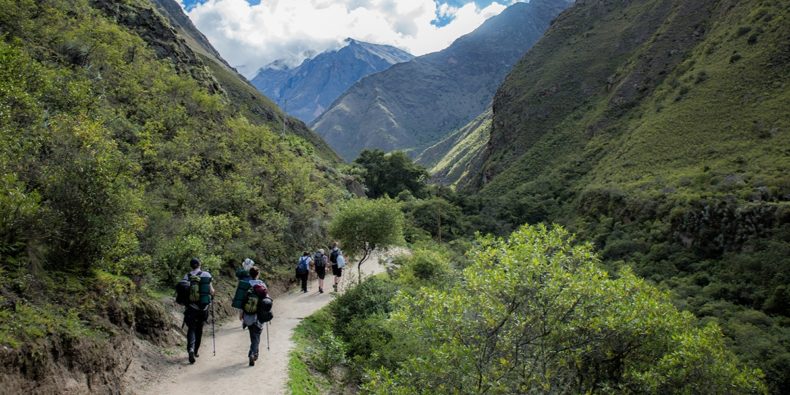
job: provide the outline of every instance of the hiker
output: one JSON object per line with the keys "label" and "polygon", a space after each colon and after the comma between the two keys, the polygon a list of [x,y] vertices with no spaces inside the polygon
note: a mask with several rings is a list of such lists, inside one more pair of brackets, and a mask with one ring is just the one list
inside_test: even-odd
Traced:
{"label": "hiker", "polygon": [[319,282],[319,293],[323,293],[324,280],[326,272],[326,266],[327,258],[324,254],[324,249],[319,249],[317,253],[314,255],[313,260],[314,270],[318,276]]}
{"label": "hiker", "polygon": [[249,271],[255,264],[253,260],[249,258],[245,258],[242,263],[242,267],[236,270],[235,274],[238,280],[248,281],[251,279]]}
{"label": "hiker", "polygon": [[249,273],[250,269],[255,265],[255,262],[249,258],[245,258],[242,264],[242,267],[236,270],[236,276],[238,280],[237,286],[231,306],[238,309],[242,308],[245,299],[247,295],[247,292],[250,287],[249,279],[250,281],[252,279]]}
{"label": "hiker", "polygon": [[264,282],[259,279],[259,269],[253,266],[249,270],[250,279],[249,282],[250,287],[242,309],[238,318],[242,321],[242,329],[246,328],[249,330],[250,342],[250,346],[248,354],[249,366],[253,366],[257,360],[259,355],[259,351],[260,339],[264,324],[272,318],[262,319],[260,312],[264,306],[261,305],[268,297],[268,290]]}
{"label": "hiker", "polygon": [[185,275],[183,281],[188,281],[190,284],[190,299],[188,304],[186,304],[184,315],[184,323],[188,326],[187,337],[187,347],[189,362],[194,364],[199,355],[204,323],[208,320],[209,310],[215,291],[211,282],[213,278],[209,272],[201,270],[201,261],[197,258],[192,258],[190,263],[191,271]]}
{"label": "hiker", "polygon": [[303,293],[307,293],[307,283],[310,265],[312,261],[309,252],[304,252],[297,265],[296,270],[296,276],[301,282],[301,288]]}
{"label": "hiker", "polygon": [[332,272],[334,277],[334,281],[333,288],[336,293],[338,289],[338,284],[342,275],[342,267],[338,263],[339,257],[342,257],[341,252],[338,247],[336,242],[334,242],[331,251],[329,259],[332,265]]}

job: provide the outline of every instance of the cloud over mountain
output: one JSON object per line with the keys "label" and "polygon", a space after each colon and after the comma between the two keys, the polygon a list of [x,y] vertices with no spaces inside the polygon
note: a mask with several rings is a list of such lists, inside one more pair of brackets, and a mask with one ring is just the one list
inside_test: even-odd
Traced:
{"label": "cloud over mountain", "polygon": [[275,0],[251,4],[245,0],[210,0],[190,5],[188,13],[194,23],[229,62],[250,78],[260,66],[284,57],[292,65],[296,65],[311,54],[340,47],[347,37],[375,43],[392,45],[418,55],[443,49],[459,36],[471,32],[487,19],[499,13],[515,0],[494,1],[482,7],[471,1],[465,4],[440,2],[432,0]]}

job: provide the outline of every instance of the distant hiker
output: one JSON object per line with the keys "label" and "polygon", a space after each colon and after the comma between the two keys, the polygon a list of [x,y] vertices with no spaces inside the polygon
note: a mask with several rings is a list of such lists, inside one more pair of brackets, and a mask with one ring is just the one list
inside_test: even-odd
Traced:
{"label": "distant hiker", "polygon": [[245,298],[250,287],[249,279],[250,281],[252,279],[250,275],[249,270],[254,266],[255,262],[249,258],[247,258],[242,262],[242,267],[236,270],[236,276],[238,280],[237,286],[232,303],[232,307],[239,309],[242,309]]}
{"label": "distant hiker", "polygon": [[259,355],[260,338],[264,324],[272,319],[271,311],[272,301],[268,294],[268,290],[264,282],[258,279],[259,270],[256,266],[249,269],[250,280],[248,282],[250,286],[244,301],[243,307],[238,318],[242,321],[242,327],[249,329],[250,341],[250,347],[248,353],[249,366],[253,366],[257,360]]}
{"label": "distant hiker", "polygon": [[204,324],[208,319],[209,311],[209,307],[212,302],[212,298],[215,293],[212,283],[212,277],[209,272],[201,270],[201,261],[197,258],[192,258],[190,264],[192,270],[184,276],[182,283],[189,282],[189,301],[186,305],[184,316],[184,323],[188,326],[187,337],[187,347],[189,362],[194,363],[199,354]]}
{"label": "distant hiker", "polygon": [[326,266],[327,258],[324,254],[324,249],[319,249],[313,258],[314,269],[319,279],[319,293],[324,293],[323,288],[326,271]]}
{"label": "distant hiker", "polygon": [[339,265],[339,259],[342,255],[337,245],[337,242],[334,242],[332,248],[329,259],[331,263],[332,267],[332,271],[334,278],[333,288],[336,293],[338,289],[338,284],[342,275],[342,267],[345,265]]}
{"label": "distant hiker", "polygon": [[238,280],[243,280],[248,281],[251,279],[249,271],[255,264],[253,260],[249,258],[245,258],[242,263],[242,267],[236,270],[235,274]]}
{"label": "distant hiker", "polygon": [[301,288],[303,293],[307,293],[307,283],[309,271],[311,260],[309,252],[304,252],[303,255],[299,260],[296,269],[296,273],[297,279],[301,280]]}

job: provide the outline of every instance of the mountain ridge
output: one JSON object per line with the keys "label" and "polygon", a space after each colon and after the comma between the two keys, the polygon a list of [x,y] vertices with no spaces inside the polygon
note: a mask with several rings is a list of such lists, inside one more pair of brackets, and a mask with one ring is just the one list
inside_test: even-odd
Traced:
{"label": "mountain ridge", "polygon": [[277,60],[261,68],[251,82],[260,91],[276,102],[284,106],[289,113],[308,123],[317,117],[354,83],[369,75],[385,70],[395,64],[411,60],[413,56],[395,47],[369,43],[347,38],[343,47],[321,53],[305,60],[296,67],[289,67],[281,60]]}
{"label": "mountain ridge", "polygon": [[564,1],[536,0],[529,3],[517,3],[485,22],[473,32],[459,38],[450,46],[442,51],[421,56],[360,80],[339,97],[326,112],[310,124],[345,160],[352,160],[363,148],[379,148],[385,150],[418,150],[434,143],[447,133],[462,126],[483,112],[489,105],[497,86],[510,68],[543,33],[552,19],[570,4]]}

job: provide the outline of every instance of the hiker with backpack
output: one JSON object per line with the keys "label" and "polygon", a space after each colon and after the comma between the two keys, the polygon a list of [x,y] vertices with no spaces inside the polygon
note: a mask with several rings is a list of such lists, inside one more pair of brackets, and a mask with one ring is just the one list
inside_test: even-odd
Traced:
{"label": "hiker with backpack", "polygon": [[264,325],[270,321],[273,317],[271,312],[272,306],[272,301],[268,294],[268,290],[264,282],[258,278],[259,274],[259,269],[253,266],[249,271],[250,278],[249,282],[250,286],[247,292],[239,317],[242,322],[242,328],[248,329],[250,338],[250,347],[248,353],[249,366],[254,366],[258,358],[261,333]]}
{"label": "hiker with backpack", "polygon": [[338,290],[338,286],[340,279],[342,275],[342,269],[345,265],[345,261],[342,257],[342,254],[337,245],[337,242],[334,242],[332,248],[329,259],[331,263],[332,267],[332,272],[334,277],[334,281],[333,288],[336,293]]}
{"label": "hiker with backpack", "polygon": [[313,258],[314,269],[318,277],[319,281],[319,293],[323,293],[324,280],[326,273],[326,266],[327,258],[324,254],[324,249],[319,249],[316,253]]}
{"label": "hiker with backpack", "polygon": [[185,275],[177,287],[177,302],[185,304],[184,321],[188,329],[187,334],[187,348],[189,363],[194,364],[199,355],[204,323],[208,320],[209,310],[215,291],[211,282],[213,278],[209,272],[201,270],[201,261],[197,258],[192,258],[190,262],[191,271]]}
{"label": "hiker with backpack", "polygon": [[242,264],[242,267],[236,270],[236,276],[238,280],[237,286],[234,295],[231,306],[238,309],[242,309],[245,298],[250,287],[250,280],[252,280],[249,272],[255,263],[252,259],[246,257]]}
{"label": "hiker with backpack", "polygon": [[303,293],[307,293],[307,286],[309,270],[312,260],[310,256],[309,252],[304,252],[302,256],[299,260],[297,264],[296,271],[296,275],[297,279],[301,281],[301,288]]}

